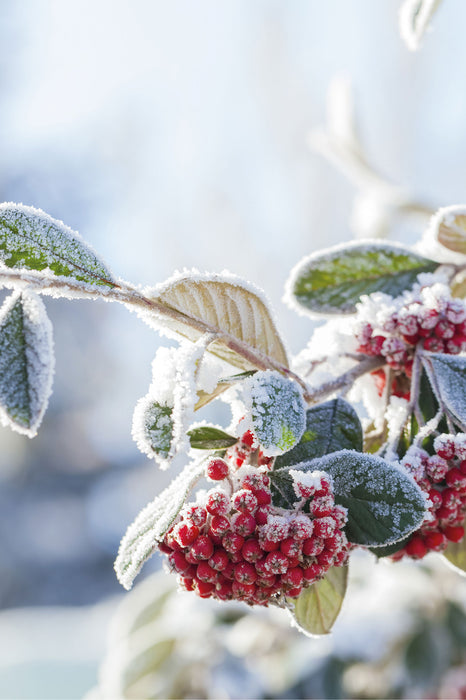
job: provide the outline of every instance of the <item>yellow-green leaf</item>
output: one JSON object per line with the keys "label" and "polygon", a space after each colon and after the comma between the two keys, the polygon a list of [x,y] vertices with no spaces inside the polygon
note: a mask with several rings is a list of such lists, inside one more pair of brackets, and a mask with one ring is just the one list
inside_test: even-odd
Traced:
{"label": "yellow-green leaf", "polygon": [[450,542],[443,554],[448,561],[455,567],[463,572],[466,572],[466,538],[463,538],[459,543]]}
{"label": "yellow-green leaf", "polygon": [[293,616],[299,628],[310,635],[324,635],[329,633],[340,612],[347,586],[348,567],[332,567],[322,580],[313,584],[309,588],[305,589],[295,601],[290,601],[294,604]]}

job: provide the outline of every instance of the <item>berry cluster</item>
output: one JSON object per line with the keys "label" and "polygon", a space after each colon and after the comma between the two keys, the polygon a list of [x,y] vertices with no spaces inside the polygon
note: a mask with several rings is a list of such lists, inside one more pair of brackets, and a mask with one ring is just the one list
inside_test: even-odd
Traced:
{"label": "berry cluster", "polygon": [[342,529],[347,521],[346,510],[335,504],[330,477],[323,472],[315,472],[293,482],[298,501],[293,512],[272,506],[269,471],[273,461],[263,456],[255,447],[253,435],[248,431],[234,447],[227,451],[223,459],[213,457],[207,465],[206,477],[215,483],[215,488],[199,494],[196,502],[187,504],[158,548],[167,555],[170,569],[178,573],[183,589],[194,591],[202,598],[212,597],[223,601],[236,599],[254,605],[266,605],[282,596],[297,597],[303,589],[322,577],[330,567],[346,564],[348,553],[348,542]]}
{"label": "berry cluster", "polygon": [[[403,304],[380,314],[376,323],[366,322],[359,323],[356,334],[359,343],[358,352],[366,355],[383,357],[387,365],[395,371],[391,389],[393,395],[409,399],[409,379],[412,373],[414,350],[420,343],[427,351],[457,354],[466,349],[466,308],[463,302],[450,296],[443,284],[439,284],[432,287],[422,288],[418,297],[408,297]],[[373,373],[379,395],[383,393],[386,381],[386,370],[378,370]]]}
{"label": "berry cluster", "polygon": [[417,483],[426,493],[431,503],[428,516],[420,528],[413,534],[405,545],[393,558],[399,559],[406,555],[419,559],[424,557],[430,551],[443,551],[449,542],[459,542],[465,535],[464,523],[466,515],[466,434],[461,433],[456,435],[447,434],[439,435],[434,442],[435,454],[431,456],[426,452],[418,448],[409,450],[402,463],[412,474]]}

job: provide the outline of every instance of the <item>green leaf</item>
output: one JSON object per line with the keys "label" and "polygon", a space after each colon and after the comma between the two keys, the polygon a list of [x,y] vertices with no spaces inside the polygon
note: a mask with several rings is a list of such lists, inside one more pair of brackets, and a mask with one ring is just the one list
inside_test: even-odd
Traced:
{"label": "green leaf", "polygon": [[466,357],[458,355],[449,355],[441,353],[436,353],[424,352],[422,358],[423,363],[434,391],[442,403],[453,419],[457,421],[462,428],[466,428]]}
{"label": "green leaf", "polygon": [[151,557],[158,545],[177,517],[194,485],[204,473],[204,464],[194,463],[188,465],[166,489],[143,509],[128,529],[121,542],[117,558],[115,562],[115,570],[119,581],[126,589],[130,589],[136,576],[145,562]]}
{"label": "green leaf", "polygon": [[444,549],[443,555],[448,561],[452,565],[463,573],[466,572],[466,538],[464,537],[459,543],[450,542],[445,550]]}
{"label": "green leaf", "polygon": [[353,407],[343,399],[338,398],[308,409],[306,413],[306,427],[299,443],[289,451],[277,457],[274,467],[276,469],[321,457],[326,454],[344,449],[353,449],[362,452],[362,429],[360,421]]}
{"label": "green leaf", "polygon": [[269,456],[278,455],[289,450],[298,443],[304,432],[306,419],[305,404],[300,387],[277,372],[268,370],[258,372],[244,383],[243,392],[243,397],[246,408],[246,414],[250,416],[252,424],[252,429],[260,443],[265,454]]}
{"label": "green leaf", "polygon": [[413,285],[419,273],[433,271],[438,267],[438,263],[419,256],[408,249],[394,244],[372,242],[339,246],[310,256],[299,263],[292,272],[287,284],[287,297],[292,307],[296,302],[299,308],[316,313],[353,313],[361,296],[380,291],[395,297]]}
{"label": "green leaf", "polygon": [[[378,457],[347,450],[341,450],[318,459],[292,466],[294,470],[311,471],[318,470],[326,472],[332,476],[334,485],[335,502],[348,509],[348,520],[345,531],[350,542],[366,546],[381,546],[397,542],[420,526],[425,516],[426,506],[423,493],[411,478],[403,471],[392,464]],[[297,499],[292,488],[292,479],[286,468],[269,473],[275,485],[275,493],[279,493],[281,501],[275,504],[290,508]]]}
{"label": "green leaf", "polygon": [[292,614],[297,625],[304,632],[311,635],[324,635],[329,633],[340,611],[347,587],[348,567],[332,567],[322,580],[313,584],[304,590],[297,599],[288,599],[294,608]]}
{"label": "green leaf", "polygon": [[190,444],[192,448],[204,450],[223,450],[234,445],[238,442],[237,438],[213,426],[201,426],[189,430],[187,434],[190,440]]}
{"label": "green leaf", "polygon": [[25,292],[12,294],[5,302],[0,313],[0,416],[3,423],[16,431],[32,437],[36,434],[46,408],[51,391],[54,365],[52,328],[41,299],[36,294]]}
{"label": "green leaf", "polygon": [[78,233],[74,232],[62,222],[35,208],[11,203],[0,204],[0,261],[9,268],[43,271],[50,271],[55,275],[72,279],[89,285],[113,287],[117,286],[111,274],[89,246],[81,238]]}

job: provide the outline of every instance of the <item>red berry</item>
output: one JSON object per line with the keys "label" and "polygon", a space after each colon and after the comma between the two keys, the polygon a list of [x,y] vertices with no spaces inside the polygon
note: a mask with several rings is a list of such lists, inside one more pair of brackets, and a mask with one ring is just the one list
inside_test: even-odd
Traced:
{"label": "red berry", "polygon": [[253,514],[257,508],[258,504],[257,498],[251,490],[245,489],[241,489],[235,493],[232,499],[233,505],[236,510]]}
{"label": "red berry", "polygon": [[428,337],[424,342],[424,349],[431,352],[437,352],[441,353],[444,352],[445,346],[443,340],[439,337],[432,336],[434,337]]}
{"label": "red berry", "polygon": [[188,522],[180,522],[174,529],[174,536],[178,542],[181,546],[186,547],[193,543],[199,535],[199,528],[195,525]]}
{"label": "red berry", "polygon": [[303,544],[303,554],[306,556],[316,556],[322,552],[324,548],[324,543],[323,539],[314,536],[305,540]]}
{"label": "red berry", "polygon": [[432,550],[437,551],[443,549],[446,543],[446,539],[445,535],[440,532],[429,532],[424,537],[424,541],[427,547]]}
{"label": "red berry", "polygon": [[283,574],[281,579],[283,583],[291,586],[294,588],[302,585],[304,576],[303,575],[303,570],[299,567],[293,567],[289,568],[285,574]]}
{"label": "red berry", "polygon": [[278,551],[273,551],[267,554],[265,566],[269,574],[283,574],[287,571],[289,564],[288,559],[282,552]]}
{"label": "red berry", "polygon": [[208,562],[211,567],[217,571],[221,571],[225,570],[229,563],[229,560],[227,552],[224,549],[220,548],[215,550],[211,557],[209,558]]}
{"label": "red berry", "polygon": [[255,568],[252,563],[244,562],[239,562],[235,567],[234,572],[234,576],[235,580],[242,583],[251,584],[255,582],[257,578],[257,573]]}
{"label": "red berry", "polygon": [[227,552],[234,554],[240,552],[244,543],[244,538],[240,535],[233,532],[228,532],[222,539],[222,545]]}
{"label": "red berry", "polygon": [[280,543],[280,551],[288,557],[299,557],[302,552],[303,544],[302,540],[299,540],[292,537],[288,537]]}
{"label": "red berry", "polygon": [[270,512],[268,507],[266,506],[261,506],[256,510],[255,515],[255,519],[257,524],[260,525],[264,525],[267,523],[269,512]]}
{"label": "red berry", "polygon": [[226,515],[230,510],[230,499],[226,493],[222,491],[214,490],[209,492],[206,505],[206,510],[212,515]]}
{"label": "red berry", "polygon": [[428,550],[422,538],[418,535],[414,535],[408,543],[405,548],[408,555],[414,558],[422,558],[426,555]]}
{"label": "red berry", "polygon": [[190,563],[186,559],[185,555],[180,550],[171,552],[169,557],[169,561],[177,572],[182,574],[186,572],[190,567]]}
{"label": "red berry", "polygon": [[314,563],[309,566],[303,569],[303,576],[305,581],[309,583],[321,577],[323,573],[322,568],[318,563]]}
{"label": "red berry", "polygon": [[183,514],[185,518],[200,528],[206,523],[207,517],[207,512],[205,508],[201,506],[190,506],[183,510]]}
{"label": "red berry", "polygon": [[262,557],[263,551],[258,541],[255,537],[250,539],[246,540],[241,550],[241,553],[245,560],[249,562],[255,562]]}
{"label": "red berry", "polygon": [[206,561],[202,561],[202,562],[198,564],[196,573],[197,577],[200,581],[213,583],[217,580],[218,576],[217,571],[210,566]]}
{"label": "red berry", "polygon": [[229,530],[230,526],[230,521],[224,516],[218,515],[214,515],[211,520],[210,529],[214,535],[221,536],[225,534]]}
{"label": "red berry", "polygon": [[216,458],[211,460],[207,466],[207,477],[214,481],[220,481],[226,478],[228,474],[229,470],[228,464],[224,460],[219,458]]}
{"label": "red berry", "polygon": [[256,522],[253,516],[247,512],[245,513],[236,513],[232,516],[231,521],[231,527],[234,532],[242,536],[247,536],[252,534],[255,530],[256,526]]}
{"label": "red berry", "polygon": [[205,535],[200,535],[197,539],[192,546],[191,551],[194,557],[199,560],[208,560],[212,555],[214,550],[214,546],[212,541],[209,536]]}
{"label": "red berry", "polygon": [[250,448],[253,446],[254,442],[254,436],[252,432],[248,430],[243,434],[240,441]]}
{"label": "red berry", "polygon": [[440,320],[435,327],[434,331],[435,335],[439,338],[445,339],[449,339],[453,337],[456,329],[454,324],[446,320]]}
{"label": "red berry", "polygon": [[215,589],[215,585],[210,582],[205,582],[197,579],[196,583],[200,598],[206,598],[210,597]]}
{"label": "red berry", "polygon": [[466,477],[460,470],[456,468],[451,468],[446,475],[445,480],[448,486],[455,487],[460,487],[466,484]]}
{"label": "red berry", "polygon": [[448,540],[454,542],[458,542],[463,539],[464,535],[464,527],[458,525],[454,526],[448,526],[443,529],[443,531]]}

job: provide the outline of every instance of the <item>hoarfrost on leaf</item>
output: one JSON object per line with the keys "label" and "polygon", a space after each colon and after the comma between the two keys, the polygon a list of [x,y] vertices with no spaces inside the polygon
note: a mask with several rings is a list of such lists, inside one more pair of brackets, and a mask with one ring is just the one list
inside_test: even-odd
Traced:
{"label": "hoarfrost on leaf", "polygon": [[[348,520],[345,531],[350,543],[366,546],[380,546],[396,542],[418,528],[424,520],[427,505],[425,496],[412,477],[397,463],[390,463],[378,457],[344,449],[310,461],[294,465],[291,471],[313,472],[319,470],[328,473],[333,479],[335,502],[348,510]],[[271,473],[271,477],[283,505],[292,506],[295,499],[292,477],[285,467]]]}
{"label": "hoarfrost on leaf", "polygon": [[47,406],[48,400],[51,393],[54,367],[52,328],[42,301],[38,296],[30,292],[13,293],[5,302],[0,313],[0,416],[1,422],[16,431],[31,437],[35,435]]}
{"label": "hoarfrost on leaf", "polygon": [[117,558],[115,562],[115,569],[119,582],[129,591],[136,576],[144,564],[152,555],[160,542],[173,523],[180,512],[191,490],[204,472],[204,463],[195,462],[186,466],[184,470],[172,481],[170,485],[142,510],[128,529],[121,542]]}
{"label": "hoarfrost on leaf", "polygon": [[434,353],[424,352],[422,357],[424,366],[435,394],[436,394],[442,405],[459,424],[462,428],[466,430],[466,357],[459,355],[451,355],[440,353]]}
{"label": "hoarfrost on leaf", "polygon": [[275,371],[267,370],[256,374],[244,382],[241,395],[246,411],[246,416],[250,416],[252,430],[261,444],[264,454],[268,456],[280,455],[289,450],[297,444],[304,432],[306,423],[305,403],[303,397],[301,388],[294,382],[287,379]]}
{"label": "hoarfrost on leaf", "polygon": [[[257,368],[252,357],[250,361],[235,351],[235,343],[244,344],[287,367],[288,363],[287,354],[271,313],[268,302],[261,290],[230,273],[210,274],[193,270],[177,274],[162,284],[145,290],[145,294],[179,313],[175,317],[164,316],[155,321],[164,331],[168,329],[191,340],[196,340],[205,333],[211,333],[215,336],[207,350],[235,367],[245,370]],[[147,322],[153,326],[154,316],[146,317]],[[193,319],[198,328],[187,322],[188,318]]]}
{"label": "hoarfrost on leaf", "polygon": [[193,345],[185,344],[177,348],[158,348],[152,367],[153,380],[148,392],[136,405],[133,418],[133,437],[141,451],[148,456],[155,458],[163,469],[168,468],[172,459],[190,445],[186,433],[193,416],[197,397],[196,390],[196,372],[205,350],[202,340]]}
{"label": "hoarfrost on leaf", "polygon": [[275,459],[274,469],[277,469],[300,462],[311,460],[329,453],[338,451],[342,449],[352,449],[361,451],[363,444],[361,423],[353,407],[343,399],[338,398],[310,408],[306,412],[306,427],[298,444],[289,451]]}
{"label": "hoarfrost on leaf", "polygon": [[300,261],[291,272],[286,288],[285,299],[289,306],[300,313],[309,315],[334,313],[342,314],[355,312],[357,303],[362,296],[380,291],[395,297],[413,285],[419,273],[435,271],[439,264],[420,256],[404,246],[377,241],[339,245],[322,252],[315,253]]}
{"label": "hoarfrost on leaf", "polygon": [[83,241],[79,235],[62,222],[51,217],[39,209],[9,202],[0,205],[0,262],[8,268],[42,271],[46,277],[55,276],[70,278],[87,286],[112,288],[117,286],[111,274],[87,243]]}

